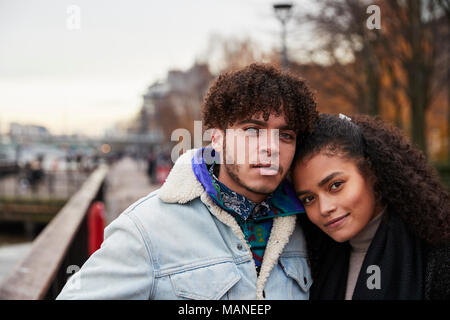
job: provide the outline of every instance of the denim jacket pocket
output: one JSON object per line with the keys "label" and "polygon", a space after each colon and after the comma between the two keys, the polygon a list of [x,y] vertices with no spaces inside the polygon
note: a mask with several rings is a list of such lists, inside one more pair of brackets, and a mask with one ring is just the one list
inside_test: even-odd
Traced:
{"label": "denim jacket pocket", "polygon": [[219,300],[241,279],[236,266],[233,262],[226,262],[207,266],[205,266],[175,274],[170,276],[174,291],[177,296],[189,299],[202,300]]}
{"label": "denim jacket pocket", "polygon": [[302,290],[307,294],[312,284],[312,279],[311,275],[310,270],[305,257],[297,256],[293,256],[291,257],[280,257],[279,261],[283,269],[287,276],[295,280]]}

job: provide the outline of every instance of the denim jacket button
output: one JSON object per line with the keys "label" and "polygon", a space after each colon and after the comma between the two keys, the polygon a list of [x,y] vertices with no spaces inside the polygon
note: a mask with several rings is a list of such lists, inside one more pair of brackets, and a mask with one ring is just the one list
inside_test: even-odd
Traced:
{"label": "denim jacket button", "polygon": [[237,244],[237,249],[239,250],[243,250],[243,248],[242,244],[238,243],[240,244]]}

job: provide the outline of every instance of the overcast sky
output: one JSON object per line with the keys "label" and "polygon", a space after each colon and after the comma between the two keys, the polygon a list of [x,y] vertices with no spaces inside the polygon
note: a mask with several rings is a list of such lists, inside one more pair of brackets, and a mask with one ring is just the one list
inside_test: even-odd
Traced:
{"label": "overcast sky", "polygon": [[[141,107],[143,94],[148,86],[157,79],[163,79],[169,69],[187,69],[206,51],[208,40],[212,34],[219,34],[223,36],[252,37],[267,50],[279,44],[280,25],[274,17],[272,5],[275,1],[261,0],[175,0],[169,1],[137,0],[108,1],[92,0],[79,1],[53,0],[0,0],[0,131],[5,132],[12,121],[45,125],[55,134],[68,133],[103,134],[104,129],[111,126],[119,120],[130,118]],[[76,29],[76,16],[70,5],[80,9],[80,28]],[[296,3],[297,9],[309,0],[300,0]]]}

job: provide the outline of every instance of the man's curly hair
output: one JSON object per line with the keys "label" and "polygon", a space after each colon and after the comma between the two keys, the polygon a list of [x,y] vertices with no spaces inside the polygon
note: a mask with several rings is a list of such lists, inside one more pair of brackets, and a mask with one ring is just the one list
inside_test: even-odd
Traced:
{"label": "man's curly hair", "polygon": [[292,74],[281,71],[271,65],[254,63],[240,70],[221,74],[211,86],[205,98],[202,108],[203,121],[206,128],[218,128],[224,130],[232,125],[237,121],[261,115],[266,122],[272,113],[278,116],[283,112],[288,126],[298,133],[311,131],[317,115],[315,98],[303,80]]}

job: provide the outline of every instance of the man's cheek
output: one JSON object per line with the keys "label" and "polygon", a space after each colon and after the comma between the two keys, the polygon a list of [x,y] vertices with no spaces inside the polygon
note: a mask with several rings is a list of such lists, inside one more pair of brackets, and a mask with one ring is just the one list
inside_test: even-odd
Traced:
{"label": "man's cheek", "polygon": [[285,153],[280,153],[280,156],[282,160],[282,164],[285,168],[289,168],[291,165],[294,158],[295,152],[295,147],[289,147],[291,148],[287,149]]}
{"label": "man's cheek", "polygon": [[[250,143],[244,134],[234,134],[231,138],[230,136],[230,141],[232,144],[232,148],[233,156],[234,164],[241,165],[251,163],[249,159],[249,158],[253,151],[249,148]],[[236,132],[240,133],[240,131]]]}
{"label": "man's cheek", "polygon": [[258,139],[254,137],[247,137],[246,142],[246,147],[245,149],[247,153],[248,164],[253,165],[260,163],[261,162],[260,158],[259,160]]}

